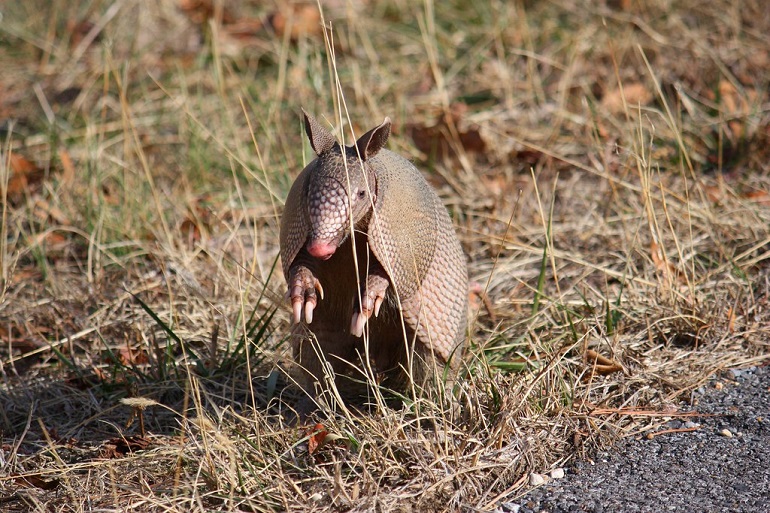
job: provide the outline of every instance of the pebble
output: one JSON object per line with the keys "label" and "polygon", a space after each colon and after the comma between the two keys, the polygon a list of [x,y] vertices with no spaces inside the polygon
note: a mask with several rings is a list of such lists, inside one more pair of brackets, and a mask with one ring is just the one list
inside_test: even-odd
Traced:
{"label": "pebble", "polygon": [[543,485],[546,481],[546,476],[536,473],[531,473],[529,477],[529,484],[532,486],[539,486]]}
{"label": "pebble", "polygon": [[731,438],[733,437],[733,433],[727,429],[722,429],[719,433],[720,435],[725,437],[727,438]]}
{"label": "pebble", "polygon": [[561,479],[565,477],[565,472],[563,468],[559,467],[559,468],[552,469],[550,473],[550,477],[553,479]]}
{"label": "pebble", "polygon": [[730,373],[732,374],[734,378],[737,378],[741,376],[746,376],[754,373],[756,369],[756,366],[750,366],[752,367],[748,367],[741,369],[730,369]]}
{"label": "pebble", "polygon": [[683,427],[688,429],[692,429],[700,427],[700,424],[697,423],[692,421],[686,421],[683,425]]}

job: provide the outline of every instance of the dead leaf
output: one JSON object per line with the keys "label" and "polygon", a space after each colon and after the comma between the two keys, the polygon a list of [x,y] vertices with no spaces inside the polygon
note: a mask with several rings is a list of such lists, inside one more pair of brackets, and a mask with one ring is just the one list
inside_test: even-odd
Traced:
{"label": "dead leaf", "polygon": [[60,483],[59,479],[44,480],[41,474],[25,474],[27,475],[14,476],[14,481],[18,484],[25,487],[33,487],[48,491],[56,489]]}
{"label": "dead leaf", "polygon": [[15,152],[10,152],[10,166],[11,174],[7,188],[7,194],[10,199],[14,200],[18,200],[22,198],[25,191],[29,191],[30,187],[37,184],[42,181],[44,174],[43,170],[27,159],[23,156]]}
{"label": "dead leaf", "polygon": [[601,100],[601,106],[613,114],[624,113],[626,106],[631,112],[638,106],[643,106],[648,104],[652,101],[653,97],[645,85],[638,82],[634,82],[629,84],[623,84],[621,92],[620,88],[607,92]]}
{"label": "dead leaf", "polygon": [[263,24],[261,20],[257,19],[246,19],[242,20],[239,20],[231,24],[225,25],[223,28],[223,32],[228,36],[236,41],[239,41],[240,43],[247,42],[255,37],[263,28]]}
{"label": "dead leaf", "polygon": [[179,229],[183,237],[188,243],[189,246],[193,246],[194,244],[200,241],[201,237],[201,232],[195,219],[188,217],[182,221]]}
{"label": "dead leaf", "polygon": [[[70,44],[71,48],[76,48],[91,32],[95,26],[92,22],[86,19],[79,20],[71,19],[67,23],[67,33],[70,34]],[[101,32],[98,32],[89,43],[91,43],[100,41],[101,37]]]}
{"label": "dead leaf", "polygon": [[308,443],[308,453],[311,454],[315,453],[318,449],[324,442],[328,434],[323,424],[319,423],[312,428],[306,430],[306,435],[309,436]]}
{"label": "dead leaf", "polygon": [[120,349],[118,353],[118,359],[120,363],[125,366],[134,365],[140,365],[149,363],[149,359],[146,351],[140,350],[131,350],[131,348],[126,346]]}
{"label": "dead leaf", "polygon": [[51,220],[62,226],[70,226],[71,224],[68,218],[61,209],[51,204],[47,201],[39,197],[35,202],[35,208],[34,210],[35,216],[43,222],[47,222]]}
{"label": "dead leaf", "polygon": [[721,203],[725,196],[725,192],[721,184],[714,185],[708,184],[703,186],[705,192],[708,199],[714,203]]}
{"label": "dead leaf", "polygon": [[56,231],[50,230],[39,234],[34,237],[31,242],[35,245],[38,245],[46,249],[48,259],[57,256],[53,253],[59,252],[65,249],[69,243],[68,237]]}
{"label": "dead leaf", "polygon": [[[199,25],[205,24],[209,19],[214,17],[217,13],[217,6],[214,0],[179,0],[179,8],[195,23]],[[218,1],[220,5],[221,11],[221,20],[223,24],[229,24],[235,22],[236,17]]]}
{"label": "dead leaf", "polygon": [[99,450],[99,457],[103,459],[112,459],[121,458],[130,453],[146,449],[150,445],[151,441],[145,437],[139,436],[128,436],[130,437],[114,438],[102,444]]}
{"label": "dead leaf", "polygon": [[70,186],[73,182],[75,178],[75,168],[71,157],[68,151],[62,148],[58,153],[59,157],[62,167],[63,172],[62,173],[60,179],[63,186]]}
{"label": "dead leaf", "polygon": [[49,429],[47,429],[50,437],[58,444],[68,446],[74,446],[78,444],[78,440],[71,437],[67,438],[60,436],[56,427],[52,427]]}
{"label": "dead leaf", "polygon": [[728,331],[731,335],[735,333],[735,329],[736,315],[734,310],[731,306],[728,311]]}
{"label": "dead leaf", "polygon": [[316,4],[306,3],[297,3],[299,4],[283,5],[281,9],[269,16],[268,21],[278,37],[281,38],[288,34],[290,41],[296,41],[303,36],[312,36],[317,37],[322,35],[321,16]]}
{"label": "dead leaf", "polygon": [[407,125],[407,130],[418,149],[429,156],[444,159],[451,157],[456,157],[459,149],[469,153],[482,153],[486,151],[487,146],[478,126],[465,120],[468,108],[464,103],[455,103],[450,106],[449,112],[442,112],[438,117],[434,125],[430,126],[416,123]]}
{"label": "dead leaf", "polygon": [[492,322],[496,322],[496,317],[492,303],[485,289],[480,283],[474,281],[469,284],[469,303],[473,311],[480,311],[482,303],[483,304]]}
{"label": "dead leaf", "polygon": [[767,191],[761,190],[756,190],[754,191],[747,192],[743,194],[744,198],[761,205],[770,205],[770,195]]}
{"label": "dead leaf", "polygon": [[670,280],[675,280],[681,284],[686,283],[685,277],[666,257],[662,249],[658,243],[652,240],[650,247],[651,258],[657,270]]}
{"label": "dead leaf", "polygon": [[[0,324],[0,339],[7,348],[8,343],[13,351],[23,355],[47,345],[46,343],[36,340],[30,332],[27,326],[21,323],[17,324],[10,322]],[[18,269],[14,276],[18,273]]]}
{"label": "dead leaf", "polygon": [[40,269],[34,266],[29,267],[17,267],[14,271],[11,278],[11,283],[15,285],[25,282],[33,280],[38,280],[42,278],[42,273]]}
{"label": "dead leaf", "polygon": [[751,104],[757,101],[758,95],[757,90],[750,88],[743,88],[740,91],[732,82],[722,79],[718,85],[718,99],[721,106],[723,116],[728,117],[727,126],[727,135],[733,141],[741,139],[746,136],[746,118],[751,112]]}
{"label": "dead leaf", "polygon": [[588,349],[585,354],[586,363],[590,366],[592,374],[607,375],[624,370],[622,366],[613,360],[608,358],[593,350]]}

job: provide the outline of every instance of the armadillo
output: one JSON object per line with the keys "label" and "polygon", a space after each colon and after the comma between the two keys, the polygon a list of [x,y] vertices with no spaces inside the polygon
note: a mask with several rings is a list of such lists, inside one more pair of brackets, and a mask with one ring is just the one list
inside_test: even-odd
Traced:
{"label": "armadillo", "polygon": [[338,387],[343,376],[365,381],[362,369],[368,368],[378,378],[400,387],[412,380],[424,379],[438,368],[456,369],[466,336],[468,285],[466,261],[448,212],[433,189],[410,161],[384,148],[390,134],[390,118],[361,136],[352,146],[342,147],[331,133],[303,110],[305,130],[317,157],[298,175],[288,194],[280,228],[280,252],[292,310],[292,341],[300,385],[313,397],[330,364]]}

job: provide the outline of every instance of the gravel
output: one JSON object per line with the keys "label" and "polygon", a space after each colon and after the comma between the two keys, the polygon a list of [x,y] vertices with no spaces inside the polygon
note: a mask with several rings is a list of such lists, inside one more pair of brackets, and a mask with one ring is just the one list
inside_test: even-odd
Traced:
{"label": "gravel", "polygon": [[700,428],[695,431],[663,434],[650,439],[642,438],[625,440],[608,451],[596,454],[593,461],[581,461],[568,468],[563,479],[549,481],[525,496],[498,506],[496,513],[629,512],[770,512],[770,366],[728,371],[694,393],[697,403],[695,409],[702,414],[718,414],[712,417],[706,416],[673,421],[660,429]]}

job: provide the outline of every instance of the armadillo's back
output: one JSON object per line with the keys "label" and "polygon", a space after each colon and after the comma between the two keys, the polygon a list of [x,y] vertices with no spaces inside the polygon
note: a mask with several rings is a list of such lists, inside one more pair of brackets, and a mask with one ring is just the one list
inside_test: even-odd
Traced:
{"label": "armadillo's back", "polygon": [[372,250],[391,278],[399,295],[405,320],[416,333],[420,341],[444,362],[449,362],[457,348],[466,338],[468,281],[466,262],[449,215],[439,198],[416,168],[407,159],[383,149],[370,163],[377,171],[377,195],[376,206],[369,228],[369,239]]}

